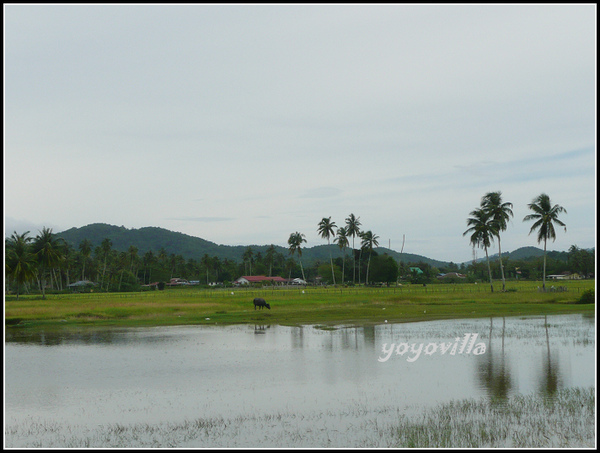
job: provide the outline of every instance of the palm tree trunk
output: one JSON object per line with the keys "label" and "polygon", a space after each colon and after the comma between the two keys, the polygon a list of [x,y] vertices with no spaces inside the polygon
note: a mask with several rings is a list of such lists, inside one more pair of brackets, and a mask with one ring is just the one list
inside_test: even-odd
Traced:
{"label": "palm tree trunk", "polygon": [[[333,265],[331,249],[329,251],[330,257],[330,261],[332,273],[333,283],[335,287],[336,284],[334,270]],[[328,248],[330,248],[330,243],[328,238]]]}
{"label": "palm tree trunk", "polygon": [[344,248],[344,256],[343,261],[342,276],[342,280],[341,284],[344,285],[345,275],[345,262],[346,258],[345,247]]}
{"label": "palm tree trunk", "polygon": [[303,280],[306,282],[305,274],[304,273],[302,264],[301,259],[302,258],[299,258],[299,262],[301,267],[302,277],[303,275]]}
{"label": "palm tree trunk", "polygon": [[486,258],[487,260],[488,271],[490,282],[491,290],[492,294],[494,292],[492,278],[490,263],[488,253],[487,247],[485,247]]}
{"label": "palm tree trunk", "polygon": [[42,269],[40,277],[40,282],[42,294],[42,299],[44,300],[46,299],[45,290],[45,282],[44,275],[44,270],[42,267]]}
{"label": "palm tree trunk", "polygon": [[546,275],[546,252],[547,240],[545,237],[544,242],[544,251],[543,270],[543,290],[545,293],[546,289],[545,287]]}
{"label": "palm tree trunk", "polygon": [[356,260],[355,251],[354,246],[355,248],[354,241],[354,235],[353,238],[353,253],[352,251],[353,259],[353,284],[357,283],[356,282]]}
{"label": "palm tree trunk", "polygon": [[105,280],[105,276],[107,264],[107,257],[105,256],[103,272],[102,273],[102,279],[101,288],[103,287]]}
{"label": "palm tree trunk", "polygon": [[358,284],[360,285],[361,278],[360,273],[361,275],[361,271],[362,253],[362,247],[359,253],[359,257],[358,272]]}
{"label": "palm tree trunk", "polygon": [[499,259],[501,272],[502,284],[502,290],[504,293],[505,289],[505,279],[503,267],[501,251],[500,237],[498,234],[498,239],[499,253]]}

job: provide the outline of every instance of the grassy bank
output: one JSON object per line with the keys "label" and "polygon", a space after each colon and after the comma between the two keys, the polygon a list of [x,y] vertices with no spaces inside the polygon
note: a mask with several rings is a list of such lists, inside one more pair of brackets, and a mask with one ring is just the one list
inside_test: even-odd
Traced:
{"label": "grassy bank", "polygon": [[[276,324],[287,325],[310,324],[357,324],[395,322],[455,318],[573,313],[594,313],[595,304],[576,304],[584,290],[595,288],[594,281],[560,282],[565,291],[540,292],[536,282],[516,283],[508,286],[508,292],[490,292],[489,286],[464,284],[455,285],[408,286],[384,288],[303,288],[227,289],[211,290],[189,287],[139,293],[101,293],[50,295],[44,301],[38,296],[21,296],[18,300],[13,296],[5,297],[5,324],[9,327],[76,327],[89,325],[130,327],[143,326],[205,324]],[[253,297],[263,297],[271,304],[272,310],[254,310]]]}

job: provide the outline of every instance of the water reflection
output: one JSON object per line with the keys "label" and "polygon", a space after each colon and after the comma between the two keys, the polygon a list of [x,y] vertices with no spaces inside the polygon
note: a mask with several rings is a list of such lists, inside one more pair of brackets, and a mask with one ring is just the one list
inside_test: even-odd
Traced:
{"label": "water reflection", "polygon": [[270,328],[270,325],[255,325],[254,328],[254,334],[265,334],[267,329]]}
{"label": "water reflection", "polygon": [[[495,318],[328,328],[321,326],[288,327],[272,325],[228,326],[189,326],[142,329],[83,329],[77,332],[35,332],[12,327],[5,330],[5,396],[6,414],[18,420],[33,414],[79,419],[93,411],[91,420],[112,423],[127,418],[137,423],[144,420],[192,418],[202,416],[236,416],[247,413],[307,410],[324,407],[343,410],[351,404],[368,407],[396,406],[401,408],[432,405],[451,400],[483,396],[500,402],[514,394],[540,393],[550,397],[562,388],[594,386],[595,380],[595,325],[593,318],[576,315],[528,318]],[[412,363],[404,357],[394,356],[384,363],[379,362],[383,345],[404,342],[429,344],[453,341],[468,333],[477,334],[487,348],[484,354],[423,354]]]}
{"label": "water reflection", "polygon": [[[509,340],[512,346],[510,354],[505,351],[506,318],[502,318],[502,327],[495,327],[493,317],[489,321],[488,347],[486,354],[478,358],[477,373],[478,381],[489,397],[500,401],[505,400],[513,393],[515,382],[513,375],[513,367],[524,367],[523,362],[531,361],[526,365],[532,372],[532,379],[535,392],[543,396],[551,398],[561,389],[567,388],[566,379],[563,375],[561,364],[566,361],[561,359],[561,353],[568,362],[578,355],[570,346],[568,338],[573,332],[572,327],[564,331],[565,326],[559,323],[548,323],[548,316],[531,320],[532,326],[544,326],[543,345],[537,335],[539,329],[534,329],[529,332],[514,332]],[[584,345],[593,346],[594,342],[589,336],[589,330],[584,328],[579,334],[572,338],[571,345]],[[589,325],[590,321],[594,321],[593,317],[581,316],[580,320]],[[575,377],[577,372],[572,370],[571,377]],[[515,337],[521,341],[514,343]],[[516,363],[511,365],[511,358]],[[521,344],[518,348],[514,344]],[[519,362],[519,356],[523,356]]]}
{"label": "water reflection", "polygon": [[488,396],[493,400],[506,400],[509,396],[511,390],[513,386],[510,368],[504,348],[506,326],[506,319],[502,317],[501,340],[500,347],[492,341],[494,334],[494,319],[490,317],[490,324],[489,335],[486,354],[479,356],[479,362],[477,368],[477,374],[478,380],[481,386],[486,389]]}
{"label": "water reflection", "polygon": [[543,356],[541,369],[542,371],[539,384],[539,393],[545,396],[551,397],[555,395],[559,388],[560,382],[561,381],[559,369],[559,362],[557,357],[557,353],[551,354],[549,337],[547,316],[544,316],[544,322],[547,353]]}

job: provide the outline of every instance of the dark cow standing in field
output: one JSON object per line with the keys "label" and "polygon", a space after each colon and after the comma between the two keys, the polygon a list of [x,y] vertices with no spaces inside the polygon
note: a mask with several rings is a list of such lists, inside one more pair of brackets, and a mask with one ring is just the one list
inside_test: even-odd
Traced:
{"label": "dark cow standing in field", "polygon": [[266,309],[271,309],[270,305],[268,303],[267,304],[263,298],[255,298],[253,302],[254,303],[255,311],[258,306],[261,310],[264,307],[268,308]]}

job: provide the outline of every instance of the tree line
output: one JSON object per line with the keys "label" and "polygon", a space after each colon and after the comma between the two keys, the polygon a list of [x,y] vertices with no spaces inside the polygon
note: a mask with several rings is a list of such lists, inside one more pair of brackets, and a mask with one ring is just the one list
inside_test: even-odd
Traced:
{"label": "tree line", "polygon": [[[141,254],[137,247],[131,245],[126,252],[115,250],[110,239],[105,238],[97,248],[86,238],[74,247],[45,227],[33,238],[28,231],[21,234],[15,232],[5,240],[5,273],[6,291],[17,294],[37,292],[45,299],[47,291],[66,291],[71,283],[82,281],[95,282],[94,291],[138,291],[153,282],[166,282],[177,277],[207,285],[216,282],[227,284],[244,275],[280,276],[284,278],[300,277],[309,283],[354,285],[359,284],[394,284],[400,281],[422,284],[437,282],[438,275],[455,272],[467,275],[464,279],[458,276],[443,281],[489,281],[493,292],[493,279],[501,279],[504,291],[506,279],[543,279],[544,288],[547,273],[576,272],[584,276],[593,275],[595,268],[595,252],[583,250],[574,245],[567,252],[561,252],[558,257],[547,257],[546,240],[555,238],[554,224],[567,228],[557,217],[565,209],[557,205],[552,206],[547,195],[537,197],[529,206],[533,213],[523,220],[535,220],[530,232],[538,230],[538,242],[544,242],[544,259],[506,260],[502,257],[499,233],[506,230],[508,220],[512,215],[512,203],[502,202],[501,192],[490,192],[483,197],[479,208],[471,212],[464,235],[470,234],[470,244],[486,249],[486,263],[476,262],[459,265],[452,263],[439,268],[423,262],[409,263],[375,251],[379,237],[370,230],[361,230],[360,218],[351,213],[340,228],[327,216],[317,224],[317,232],[330,246],[333,241],[343,252],[343,257],[332,258],[330,249],[329,262],[316,261],[306,268],[302,264],[302,245],[306,240],[305,235],[299,232],[291,233],[288,242],[288,254],[281,253],[271,244],[264,254],[247,246],[241,262],[206,254],[198,259],[186,258],[178,254],[168,254],[163,247],[156,254],[150,250]],[[487,250],[495,239],[498,243],[498,260],[490,260]]]}

